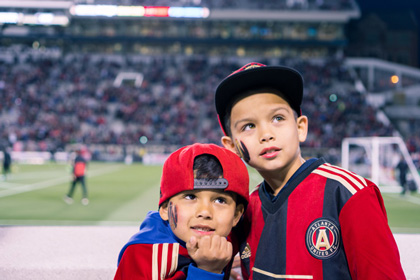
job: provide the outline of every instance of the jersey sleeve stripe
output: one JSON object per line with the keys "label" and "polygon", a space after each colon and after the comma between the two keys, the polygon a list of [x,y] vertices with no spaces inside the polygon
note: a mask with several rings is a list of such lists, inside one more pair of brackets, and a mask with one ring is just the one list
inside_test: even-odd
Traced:
{"label": "jersey sleeve stripe", "polygon": [[339,176],[346,180],[350,184],[357,190],[359,190],[367,186],[366,182],[364,179],[362,183],[362,181],[351,173],[343,169],[340,169],[334,166],[330,166],[324,165],[317,168],[320,170]]}
{"label": "jersey sleeve stripe", "polygon": [[349,183],[353,184],[355,188],[359,189],[357,190],[361,189],[365,187],[365,184],[364,184],[355,176],[347,171],[343,169],[340,169],[335,166],[329,165],[324,165],[319,168],[323,169],[325,171],[341,176],[347,180],[349,181]]}
{"label": "jersey sleeve stripe", "polygon": [[327,164],[325,165],[335,169],[345,173],[357,180],[364,186],[366,186],[368,185],[366,181],[366,179],[359,175],[350,171],[337,166],[334,166],[330,164]]}
{"label": "jersey sleeve stripe", "polygon": [[335,180],[341,183],[342,185],[348,189],[351,194],[355,194],[357,191],[357,189],[344,178],[338,175],[335,175],[319,169],[317,169],[311,172],[322,176],[327,178]]}
{"label": "jersey sleeve stripe", "polygon": [[161,268],[160,275],[160,279],[165,279],[166,277],[167,270],[168,254],[168,243],[163,243],[162,246]]}
{"label": "jersey sleeve stripe", "polygon": [[181,244],[177,243],[173,243],[172,250],[171,266],[170,270],[169,275],[171,275],[176,271],[178,264],[179,246]]}
{"label": "jersey sleeve stripe", "polygon": [[152,261],[152,280],[159,280],[158,261],[158,254],[159,244],[153,244]]}

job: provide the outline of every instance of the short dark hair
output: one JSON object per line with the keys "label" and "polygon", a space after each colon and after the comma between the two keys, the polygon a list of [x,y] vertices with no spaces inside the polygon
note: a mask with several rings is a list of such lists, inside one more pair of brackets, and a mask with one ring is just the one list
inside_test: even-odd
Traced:
{"label": "short dark hair", "polygon": [[[216,156],[208,154],[202,154],[195,157],[193,166],[194,174],[194,179],[207,179],[211,180],[218,179],[223,177],[223,168],[220,162]],[[245,199],[241,196],[233,192],[229,191],[229,192],[235,200],[237,205],[242,204],[245,208],[247,204]]]}
{"label": "short dark hair", "polygon": [[194,159],[193,171],[194,169],[194,178],[197,179],[217,179],[223,177],[223,169],[221,164],[218,159],[213,155],[207,154],[203,154],[198,156]]}

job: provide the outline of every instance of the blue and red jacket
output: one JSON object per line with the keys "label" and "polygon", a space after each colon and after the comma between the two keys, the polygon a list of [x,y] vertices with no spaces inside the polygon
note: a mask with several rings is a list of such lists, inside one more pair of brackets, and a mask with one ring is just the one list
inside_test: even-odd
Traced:
{"label": "blue and red jacket", "polygon": [[119,255],[118,262],[118,268],[115,275],[114,280],[127,279],[156,280],[168,279],[177,280],[185,279],[190,280],[225,280],[229,279],[230,264],[225,270],[226,273],[218,274],[205,271],[198,268],[188,254],[185,243],[174,235],[167,221],[162,220],[158,212],[154,211],[150,211],[141,225],[139,232],[132,236],[128,242],[122,249]]}

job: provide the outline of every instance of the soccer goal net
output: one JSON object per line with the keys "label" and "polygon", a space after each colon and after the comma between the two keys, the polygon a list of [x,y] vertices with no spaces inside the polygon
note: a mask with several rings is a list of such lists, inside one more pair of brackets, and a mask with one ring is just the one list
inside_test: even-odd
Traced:
{"label": "soccer goal net", "polygon": [[384,187],[389,190],[401,191],[400,184],[398,180],[398,171],[396,167],[401,158],[405,161],[408,166],[408,174],[418,187],[420,184],[420,177],[406,146],[401,137],[355,137],[353,138],[345,138],[342,142],[342,167],[345,168],[371,180],[379,186]]}

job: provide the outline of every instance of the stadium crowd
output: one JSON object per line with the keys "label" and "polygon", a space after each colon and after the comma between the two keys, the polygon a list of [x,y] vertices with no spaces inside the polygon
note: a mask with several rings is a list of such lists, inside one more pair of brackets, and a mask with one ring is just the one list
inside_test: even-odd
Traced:
{"label": "stadium crowd", "polygon": [[418,160],[420,161],[420,120],[410,120],[409,125],[409,129],[411,133],[411,135],[406,142],[407,147],[409,151],[411,154],[415,154],[415,152],[418,156]]}
{"label": "stadium crowd", "polygon": [[[213,105],[215,87],[226,75],[250,60],[270,64],[281,64],[297,68],[304,76],[306,100],[302,112],[309,116],[310,126],[309,135],[304,147],[320,148],[327,147],[340,147],[343,137],[370,136],[388,136],[396,134],[394,129],[377,120],[375,109],[367,104],[363,95],[355,90],[352,78],[340,59],[306,60],[291,58],[276,58],[270,59],[171,55],[164,56],[118,55],[62,53],[58,50],[15,47],[0,50],[0,92],[2,99],[0,106],[0,124],[1,138],[22,145],[19,149],[45,151],[64,149],[65,145],[74,143],[131,145],[137,144],[141,136],[146,136],[151,144],[164,145],[186,145],[195,142],[208,142],[219,143],[221,137]],[[137,72],[143,79],[140,87],[134,86],[133,81],[126,80],[119,86],[113,85],[117,75],[125,72]],[[419,149],[418,139],[411,144]]]}
{"label": "stadium crowd", "polygon": [[[77,20],[63,32],[68,36],[77,36],[90,37],[95,34],[95,36],[116,37],[122,37],[143,38],[147,39],[156,38],[183,38],[183,40],[202,40],[217,39],[250,40],[261,39],[269,41],[282,40],[296,40],[300,41],[309,40],[317,40],[325,42],[331,42],[344,40],[344,34],[340,23],[324,22],[319,23],[313,22],[288,22],[266,21],[248,21],[238,20],[233,23],[224,21],[195,21],[185,20],[180,24],[174,24],[174,21],[169,20],[163,21],[142,21],[141,24],[133,24],[128,21],[102,21],[99,29],[92,21],[86,20]],[[179,18],[175,22],[180,23]]]}

